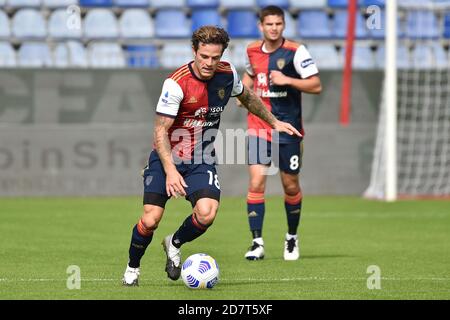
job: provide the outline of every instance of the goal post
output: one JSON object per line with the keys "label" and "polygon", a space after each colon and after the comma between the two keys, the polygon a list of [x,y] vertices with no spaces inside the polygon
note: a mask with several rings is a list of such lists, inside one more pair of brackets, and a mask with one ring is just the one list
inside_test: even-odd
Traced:
{"label": "goal post", "polygon": [[400,198],[450,198],[450,55],[448,41],[443,35],[448,32],[446,22],[450,17],[450,2],[438,2],[430,0],[414,1],[390,0],[386,2],[386,21],[384,82],[371,173],[370,183],[364,194],[365,198],[372,198],[387,201],[394,201]]}

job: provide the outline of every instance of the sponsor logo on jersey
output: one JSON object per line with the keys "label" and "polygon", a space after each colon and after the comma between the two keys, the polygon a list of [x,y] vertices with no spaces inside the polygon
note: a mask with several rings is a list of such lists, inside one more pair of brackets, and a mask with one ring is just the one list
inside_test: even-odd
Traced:
{"label": "sponsor logo on jersey", "polygon": [[186,127],[211,127],[217,124],[218,124],[220,119],[218,119],[214,121],[208,121],[192,119],[187,119],[183,122],[183,126]]}
{"label": "sponsor logo on jersey", "polygon": [[206,107],[202,107],[198,109],[197,109],[195,113],[194,112],[194,117],[195,117],[198,118],[196,117],[204,118],[207,113],[208,112]]}
{"label": "sponsor logo on jersey", "polygon": [[287,97],[288,94],[287,91],[283,91],[275,92],[267,90],[257,89],[256,94],[261,97],[264,98],[280,98]]}
{"label": "sponsor logo on jersey", "polygon": [[286,61],[284,58],[281,58],[276,61],[277,66],[279,69],[283,69],[284,65],[285,67]]}
{"label": "sponsor logo on jersey", "polygon": [[258,86],[267,86],[267,75],[264,73],[258,73],[257,76]]}
{"label": "sponsor logo on jersey", "polygon": [[310,58],[305,60],[301,63],[301,67],[304,68],[308,67],[309,65],[314,64],[314,61]]}

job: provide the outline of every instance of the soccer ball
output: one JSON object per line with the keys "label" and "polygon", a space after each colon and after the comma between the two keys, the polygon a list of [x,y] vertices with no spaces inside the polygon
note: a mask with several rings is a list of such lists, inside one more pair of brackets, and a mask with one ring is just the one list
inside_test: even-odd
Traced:
{"label": "soccer ball", "polygon": [[214,258],[206,254],[202,253],[198,253],[190,256],[186,259],[182,266],[181,275],[183,281],[187,287],[194,289],[202,289],[206,288],[210,289],[214,287],[217,283],[219,278],[219,268],[217,263]]}

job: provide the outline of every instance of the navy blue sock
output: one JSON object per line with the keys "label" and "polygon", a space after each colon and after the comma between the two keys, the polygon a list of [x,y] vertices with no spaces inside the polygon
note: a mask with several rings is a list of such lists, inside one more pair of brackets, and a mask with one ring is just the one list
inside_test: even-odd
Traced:
{"label": "navy blue sock", "polygon": [[128,265],[132,268],[136,268],[140,266],[140,261],[145,252],[146,249],[151,242],[153,237],[153,230],[150,231],[145,229],[141,221],[134,226],[132,234],[131,242],[129,250],[129,261]]}
{"label": "navy blue sock", "polygon": [[184,243],[189,242],[197,238],[206,232],[207,228],[211,225],[205,225],[200,223],[196,218],[195,214],[191,214],[193,215],[188,216],[183,223],[175,233],[172,239],[172,243],[175,247],[180,248]]}
{"label": "navy blue sock", "polygon": [[257,238],[262,237],[263,219],[264,221],[265,208],[264,193],[248,192],[247,201],[247,208],[248,218],[250,229],[252,233],[253,238]]}
{"label": "navy blue sock", "polygon": [[302,195],[300,191],[297,195],[291,196],[285,195],[285,207],[288,225],[288,233],[291,235],[296,235],[298,227],[300,222],[302,203]]}

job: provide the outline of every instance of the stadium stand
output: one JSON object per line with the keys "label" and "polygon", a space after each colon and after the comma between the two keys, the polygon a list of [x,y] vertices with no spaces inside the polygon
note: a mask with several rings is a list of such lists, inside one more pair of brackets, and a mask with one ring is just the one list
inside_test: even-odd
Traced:
{"label": "stadium stand", "polygon": [[[191,52],[181,42],[189,42],[191,32],[200,26],[208,24],[221,26],[227,29],[232,40],[226,54],[238,66],[242,67],[245,45],[256,38],[260,38],[257,11],[267,4],[275,4],[285,8],[286,27],[285,34],[286,38],[299,41],[303,40],[317,51],[317,59],[324,68],[342,68],[342,54],[347,30],[347,0],[175,0],[171,1],[163,0],[0,0],[0,39],[3,51],[2,64],[25,66],[32,65],[67,67],[89,67],[102,66],[155,68],[174,66],[191,57]],[[398,59],[403,68],[416,65],[423,59],[434,62],[438,67],[449,61],[450,17],[450,0],[429,0],[442,5],[442,10],[429,10],[422,0],[399,0],[398,32],[400,45],[399,55],[405,59]],[[385,31],[385,0],[359,0],[356,35],[355,60],[354,66],[361,69],[379,68],[382,62]],[[123,57],[102,63],[91,57],[93,39],[98,45],[103,41],[114,45],[114,54]],[[380,6],[381,29],[367,27],[365,18],[369,17],[365,8],[372,5]],[[68,25],[68,18],[75,13],[67,8],[72,5],[80,6],[79,14],[80,28]],[[358,59],[370,56],[368,47],[374,58],[374,63],[369,63],[367,68],[359,64]],[[71,52],[79,52],[85,50],[81,62],[71,59]],[[42,58],[46,50],[41,48],[49,48],[51,63]],[[324,52],[329,52],[330,58],[326,61]],[[174,48],[180,48],[178,59]],[[101,57],[107,56],[103,47]],[[34,59],[28,64],[24,59]]]}
{"label": "stadium stand", "polygon": [[100,68],[121,68],[126,67],[125,56],[121,48],[117,42],[95,42],[89,44],[87,54],[88,58],[88,62],[91,67]]}
{"label": "stadium stand", "polygon": [[46,43],[28,42],[24,42],[21,46],[18,52],[18,65],[22,67],[49,67],[53,66],[53,60],[51,52],[49,47]]}
{"label": "stadium stand", "polygon": [[17,65],[16,56],[15,52],[13,48],[9,42],[0,42],[0,67],[4,68],[9,67],[16,67]]}

